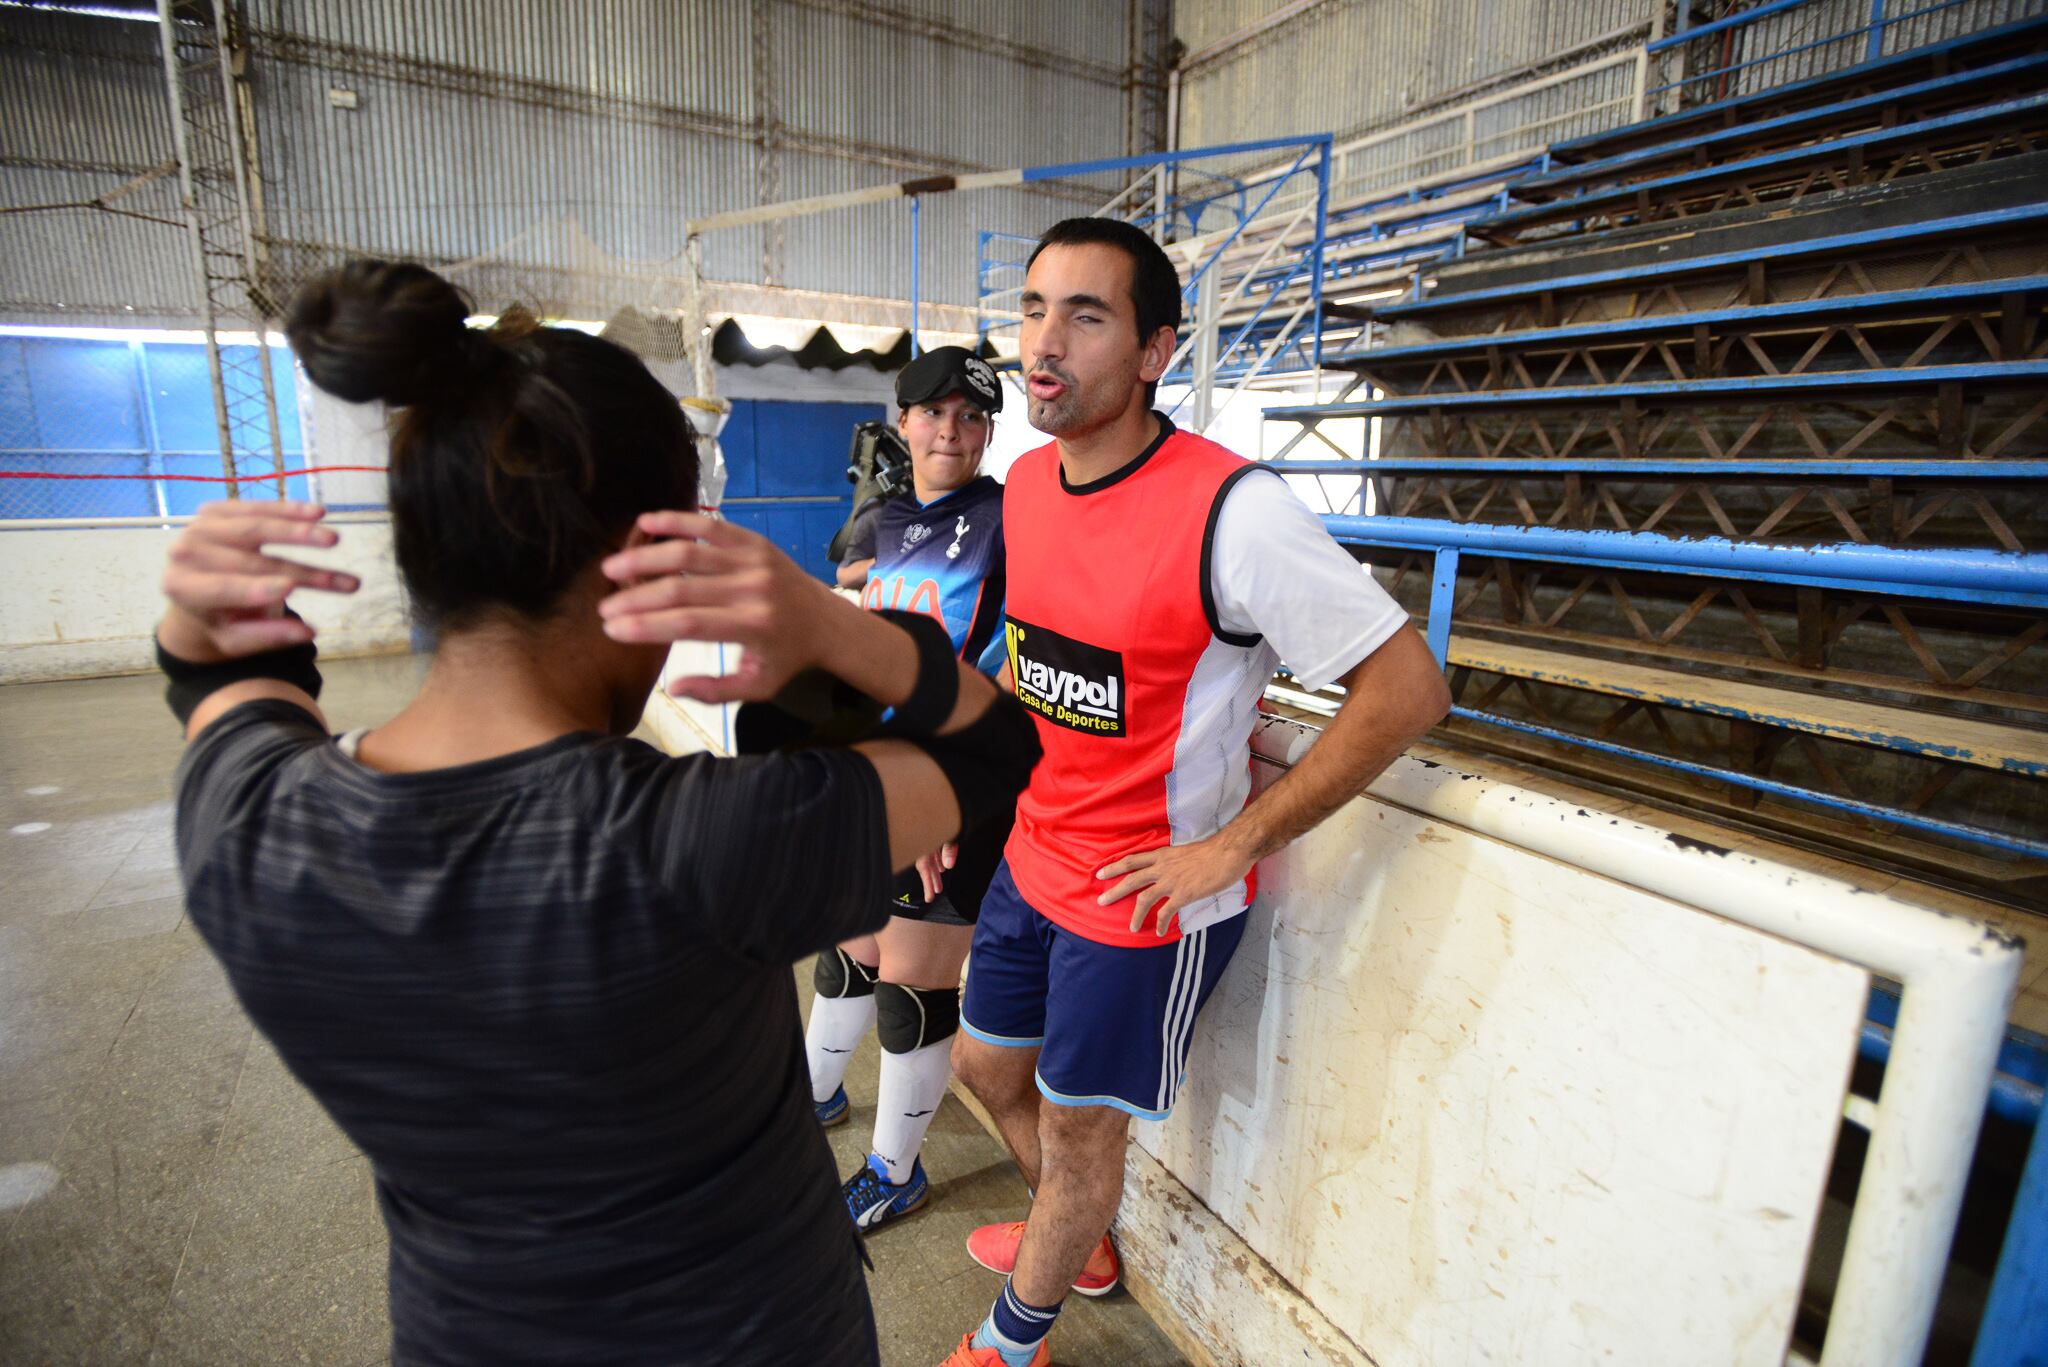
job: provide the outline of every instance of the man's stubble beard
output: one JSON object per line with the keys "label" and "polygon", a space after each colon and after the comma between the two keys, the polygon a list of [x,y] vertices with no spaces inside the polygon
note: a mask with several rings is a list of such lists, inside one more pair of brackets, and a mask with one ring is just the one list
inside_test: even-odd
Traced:
{"label": "man's stubble beard", "polygon": [[1070,387],[1056,399],[1028,398],[1027,414],[1031,425],[1042,433],[1057,437],[1077,429],[1082,417],[1078,394]]}
{"label": "man's stubble beard", "polygon": [[[1132,365],[1122,387],[1108,386],[1097,392],[1101,396],[1092,404],[1072,377],[1063,373],[1055,374],[1068,386],[1058,398],[1049,400],[1027,396],[1027,417],[1033,427],[1049,436],[1060,437],[1083,430],[1117,417],[1128,403],[1131,390],[1137,383],[1138,367]],[[1119,392],[1121,396],[1114,402],[1108,401],[1107,394]]]}

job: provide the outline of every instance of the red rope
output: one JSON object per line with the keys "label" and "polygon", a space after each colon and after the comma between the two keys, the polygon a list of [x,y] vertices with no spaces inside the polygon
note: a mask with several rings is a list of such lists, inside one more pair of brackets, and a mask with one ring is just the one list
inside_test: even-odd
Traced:
{"label": "red rope", "polygon": [[255,484],[275,482],[280,476],[289,479],[304,475],[348,472],[371,473],[386,473],[389,467],[357,466],[326,466],[238,476],[232,479],[226,476],[158,474],[63,473],[44,471],[0,470],[0,479],[104,480],[155,481]]}

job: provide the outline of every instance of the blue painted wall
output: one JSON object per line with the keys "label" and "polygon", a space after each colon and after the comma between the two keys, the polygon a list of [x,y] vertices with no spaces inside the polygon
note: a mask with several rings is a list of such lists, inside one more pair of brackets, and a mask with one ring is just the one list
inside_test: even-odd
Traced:
{"label": "blue painted wall", "polygon": [[[202,503],[222,496],[223,485],[153,480],[155,474],[219,476],[221,464],[204,348],[198,343],[0,336],[0,470],[123,475],[119,480],[57,480],[0,478],[0,518],[124,516],[189,513]],[[281,347],[270,352],[287,465],[304,465],[291,358]],[[286,481],[292,497],[307,497],[305,479]]]}
{"label": "blue painted wall", "polygon": [[730,474],[721,510],[731,521],[766,535],[806,569],[830,584],[835,567],[826,554],[826,545],[851,512],[852,487],[844,475],[854,426],[887,416],[885,405],[873,404],[737,400],[720,441]]}

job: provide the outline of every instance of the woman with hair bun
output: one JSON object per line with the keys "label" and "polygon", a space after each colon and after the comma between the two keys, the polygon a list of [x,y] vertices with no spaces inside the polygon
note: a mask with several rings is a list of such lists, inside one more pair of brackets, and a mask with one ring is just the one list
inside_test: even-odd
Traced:
{"label": "woman with hair bun", "polygon": [[[315,505],[230,502],[204,508],[170,550],[158,655],[189,744],[176,778],[177,843],[190,914],[259,1029],[370,1161],[389,1238],[395,1362],[874,1363],[878,1354],[857,1246],[811,1106],[791,963],[883,923],[894,873],[1016,797],[1038,752],[1029,720],[956,653],[944,630],[908,614],[863,612],[808,577],[760,536],[694,513],[697,458],[679,406],[627,351],[511,313],[486,332],[467,327],[468,301],[424,266],[359,260],[308,285],[291,304],[286,333],[312,381],[339,398],[392,405],[390,500],[397,568],[440,643],[420,694],[385,725],[333,738],[320,711],[312,629],[285,606],[295,591],[354,592],[355,580],[289,560],[289,547],[335,544]],[[745,652],[734,675],[675,680],[672,691],[709,702],[780,700],[775,735],[864,738],[738,758],[667,757],[629,738],[673,640],[737,640]]]}

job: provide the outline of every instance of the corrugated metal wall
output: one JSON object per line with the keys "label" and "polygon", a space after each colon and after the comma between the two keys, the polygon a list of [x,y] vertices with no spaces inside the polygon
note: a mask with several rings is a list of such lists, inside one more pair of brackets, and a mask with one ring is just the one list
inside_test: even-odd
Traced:
{"label": "corrugated metal wall", "polygon": [[[153,25],[0,9],[0,207],[60,204],[91,200],[172,161],[158,34]],[[189,248],[181,227],[103,212],[72,210],[0,215],[0,299],[6,312],[60,322],[74,316],[102,322],[135,315],[183,314],[192,309]],[[122,211],[181,223],[176,178],[171,173],[113,202]]]}
{"label": "corrugated metal wall", "polygon": [[[1253,138],[1330,131],[1340,137],[1392,124],[1454,92],[1547,60],[1599,37],[1649,22],[1659,0],[1336,0],[1310,7],[1233,47],[1182,79],[1179,141],[1189,147]],[[1282,8],[1277,0],[1176,0],[1176,32],[1197,53]]]}
{"label": "corrugated metal wall", "polygon": [[[1689,43],[1680,48],[1687,73],[1718,73],[1687,86],[1686,100],[1696,102],[1753,92],[1832,71],[1868,59],[1872,51],[1869,33],[1857,32],[1871,24],[1871,0],[1822,0],[1818,3],[1764,17],[1754,23]],[[1885,26],[1876,49],[1881,55],[1896,53],[2041,12],[2040,0],[1974,0],[1933,9],[1932,4],[1895,0],[1885,8],[1912,16]]]}
{"label": "corrugated metal wall", "polygon": [[[1119,156],[1160,124],[1157,96],[1133,78],[1140,63],[1158,63],[1166,0],[1060,0],[967,7],[945,0],[246,0],[271,285],[278,292],[348,252],[407,254],[449,264],[487,306],[517,298],[557,313],[603,317],[622,305],[679,305],[685,218],[919,175]],[[1181,84],[1181,146],[1330,130],[1342,140],[1479,98],[1518,80],[1641,41],[1663,0],[1174,0],[1174,33],[1196,55],[1251,26],[1260,31],[1196,63]],[[5,6],[0,19],[0,207],[90,201],[170,158],[154,25]],[[189,319],[187,249],[178,228],[86,210],[0,215],[0,319]],[[713,278],[900,298],[909,291],[908,207],[899,203],[707,238],[706,269]],[[1627,120],[1634,72],[1618,65],[1481,109],[1471,129],[1423,125],[1345,158],[1345,188],[1361,190]],[[1113,178],[1078,185],[926,201],[920,290],[928,301],[972,304],[976,229],[1029,232],[1113,193]],[[1739,31],[1728,58],[1767,53],[1863,22],[1868,0],[1825,0]],[[2041,8],[2040,0],[1971,0],[1891,28],[1883,46],[1890,52]],[[1860,59],[1865,45],[1850,40],[1731,74],[1735,89],[1793,78]],[[121,198],[117,207],[148,217],[176,218],[175,182],[167,176]],[[1716,39],[1669,53],[1664,78],[1724,61]]]}
{"label": "corrugated metal wall", "polygon": [[[1123,155],[1131,124],[1132,5],[1093,0],[962,8],[935,0],[245,0],[270,273],[280,292],[342,254],[367,251],[473,263],[459,274],[487,305],[513,295],[562,313],[603,316],[621,303],[677,304],[686,217],[920,175]],[[154,24],[5,7],[0,12],[0,206],[89,200],[171,156]],[[78,210],[0,216],[0,318],[188,318],[186,245],[178,229]],[[908,289],[906,205],[707,237],[707,275],[897,297]],[[1095,197],[1055,191],[936,198],[925,206],[925,298],[972,303],[976,227],[1033,231]],[[176,218],[174,180],[120,200],[122,207]],[[337,107],[329,91],[349,92],[354,108]]]}

